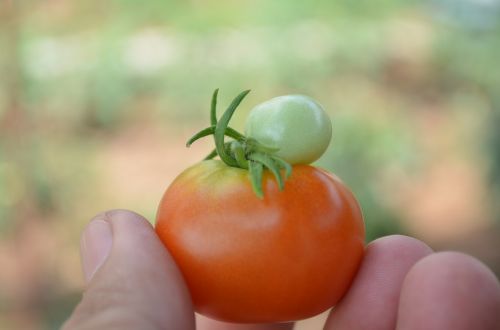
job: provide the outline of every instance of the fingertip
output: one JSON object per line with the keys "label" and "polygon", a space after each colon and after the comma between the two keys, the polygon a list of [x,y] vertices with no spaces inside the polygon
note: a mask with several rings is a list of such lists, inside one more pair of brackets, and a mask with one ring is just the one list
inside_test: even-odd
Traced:
{"label": "fingertip", "polygon": [[401,235],[392,235],[375,240],[367,246],[363,262],[349,291],[339,304],[333,309],[327,321],[325,329],[387,329],[394,328],[396,323],[399,295],[404,278],[411,267],[420,259],[432,253],[431,249],[424,243],[416,239]]}
{"label": "fingertip", "polygon": [[98,244],[104,236],[102,228],[110,227],[112,242],[109,254],[103,263],[100,258],[93,258],[100,262],[98,269],[94,270],[82,301],[73,314],[66,326],[71,329],[80,327],[99,328],[118,328],[125,324],[128,328],[171,327],[182,329],[194,329],[194,314],[189,293],[181,274],[170,254],[160,241],[151,225],[145,218],[134,212],[120,209],[103,212],[97,215],[85,231],[82,247],[82,257],[85,258],[84,248],[98,253],[105,244]]}
{"label": "fingertip", "polygon": [[125,209],[111,209],[113,210],[108,210],[100,213],[95,216],[92,220],[98,219],[109,222],[111,224],[119,224],[148,227],[152,229],[152,225],[146,218],[139,214],[133,211]]}
{"label": "fingertip", "polygon": [[81,259],[83,272],[87,283],[91,280],[97,270],[98,270],[108,257],[111,250],[113,239],[112,231],[110,223],[100,218],[94,218],[86,227],[81,235],[80,246]]}
{"label": "fingertip", "polygon": [[500,308],[500,286],[498,280],[491,270],[478,260],[468,255],[456,252],[439,252],[418,261],[409,272],[403,284],[398,315],[398,329],[457,329],[496,329],[500,323],[500,318],[498,312]]}
{"label": "fingertip", "polygon": [[[82,233],[80,243],[80,248],[83,272],[87,283],[91,281],[94,276],[105,263],[113,249],[114,260],[124,253],[120,252],[131,250],[132,256],[142,252],[133,250],[132,245],[144,244],[148,254],[156,255],[162,253],[160,244],[155,244],[154,232],[150,223],[142,216],[135,212],[123,209],[113,209],[96,214],[86,226]],[[138,242],[140,238],[144,243]]]}
{"label": "fingertip", "polygon": [[409,273],[408,277],[427,275],[430,273],[434,274],[428,278],[435,281],[443,280],[446,277],[454,278],[461,277],[473,280],[485,280],[489,283],[498,285],[498,280],[493,272],[483,263],[476,258],[460,252],[450,251],[445,251],[432,254],[432,255],[422,259],[416,263]]}
{"label": "fingertip", "polygon": [[385,259],[392,260],[397,263],[402,258],[410,257],[412,260],[416,257],[419,261],[421,257],[432,253],[433,251],[427,244],[413,237],[402,235],[392,235],[383,237],[377,239],[368,244],[367,249],[367,253],[370,253],[378,255],[383,255]]}

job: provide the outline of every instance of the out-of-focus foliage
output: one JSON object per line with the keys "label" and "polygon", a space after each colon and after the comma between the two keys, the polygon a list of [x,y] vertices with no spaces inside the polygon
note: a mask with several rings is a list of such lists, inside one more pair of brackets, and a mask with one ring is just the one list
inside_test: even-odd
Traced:
{"label": "out-of-focus foliage", "polygon": [[[437,246],[456,247],[477,232],[484,247],[497,240],[498,230],[494,221],[500,219],[500,146],[500,0],[370,1],[147,1],[3,1],[0,11],[0,328],[46,329],[58,327],[71,308],[82,285],[78,256],[78,236],[89,217],[105,208],[131,208],[154,220],[155,208],[163,190],[180,171],[202,157],[212,147],[201,142],[187,151],[183,148],[186,137],[207,124],[209,99],[214,87],[221,89],[221,108],[242,89],[253,89],[234,119],[234,125],[241,128],[249,108],[275,95],[296,93],[307,94],[320,101],[331,116],[334,130],[332,146],[317,164],[337,174],[351,187],[361,204],[366,218],[369,240],[390,233],[406,233],[428,240]],[[464,246],[465,251],[477,254],[498,272],[500,268],[500,256]],[[494,233],[489,239],[481,236],[483,232]]]}

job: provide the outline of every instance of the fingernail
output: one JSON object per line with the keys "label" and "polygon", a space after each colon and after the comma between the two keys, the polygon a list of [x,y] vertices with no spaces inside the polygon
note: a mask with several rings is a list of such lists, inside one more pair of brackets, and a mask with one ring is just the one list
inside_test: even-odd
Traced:
{"label": "fingernail", "polygon": [[84,231],[81,241],[81,251],[83,272],[87,283],[91,280],[94,275],[107,258],[111,250],[113,240],[111,226],[108,222],[100,219],[96,219],[91,221]]}

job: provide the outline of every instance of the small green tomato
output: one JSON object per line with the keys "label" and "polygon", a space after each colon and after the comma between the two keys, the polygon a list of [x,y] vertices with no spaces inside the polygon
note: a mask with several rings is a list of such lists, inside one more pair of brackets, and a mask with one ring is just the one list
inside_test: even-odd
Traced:
{"label": "small green tomato", "polygon": [[329,117],[318,103],[309,97],[301,95],[287,95],[274,98],[258,105],[252,109],[246,121],[245,130],[247,137],[253,138],[264,145],[280,149],[275,155],[292,164],[308,164],[314,162],[324,153],[330,142],[332,133],[332,125]]}

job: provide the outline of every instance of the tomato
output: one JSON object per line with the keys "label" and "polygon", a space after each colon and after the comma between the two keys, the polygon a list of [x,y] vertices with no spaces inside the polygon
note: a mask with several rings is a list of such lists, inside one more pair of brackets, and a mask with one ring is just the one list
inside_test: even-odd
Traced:
{"label": "tomato", "polygon": [[[359,205],[350,191],[339,179],[323,170],[305,164],[292,166],[289,162],[306,163],[320,156],[328,144],[331,133],[331,123],[317,103],[303,96],[291,96],[274,99],[259,106],[251,114],[247,126],[250,136],[246,136],[228,126],[231,116],[249,91],[242,92],[232,102],[218,121],[216,112],[218,89],[212,96],[210,126],[197,133],[187,142],[188,146],[201,137],[213,135],[216,149],[205,160],[189,168],[179,175],[166,191],[159,205],[155,228],[158,235],[177,263],[186,281],[195,307],[198,312],[222,321],[248,323],[291,321],[313,316],[335,305],[346,292],[360,264],[364,250],[364,225]],[[233,141],[225,142],[225,136],[231,137]],[[211,160],[218,155],[221,160]]]}
{"label": "tomato", "polygon": [[291,164],[309,164],[316,160],[324,153],[330,142],[332,133],[331,121],[319,103],[309,97],[301,95],[287,95],[274,98],[258,105],[252,109],[246,121],[245,132],[247,136],[255,139],[261,143],[268,146],[278,148],[276,155],[280,157]]}
{"label": "tomato", "polygon": [[249,172],[245,169],[228,166],[220,160],[205,160],[187,169],[177,177],[164,194],[157,213],[156,232],[175,260],[181,271],[189,288],[196,311],[221,321],[252,323],[289,321],[311,317],[335,305],[347,291],[360,264],[364,250],[364,226],[360,209],[352,193],[339,179],[323,170],[307,165],[295,165],[282,191],[278,189],[278,183],[269,171],[264,171],[262,179],[263,199],[258,198],[253,190]]}

